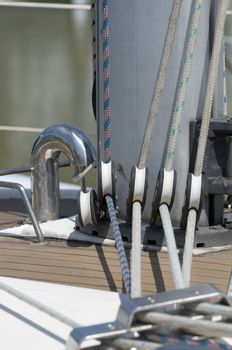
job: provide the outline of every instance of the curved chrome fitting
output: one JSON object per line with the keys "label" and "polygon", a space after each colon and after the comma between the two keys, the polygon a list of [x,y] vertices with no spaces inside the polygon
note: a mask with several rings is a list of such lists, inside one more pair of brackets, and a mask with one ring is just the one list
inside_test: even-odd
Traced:
{"label": "curved chrome fitting", "polygon": [[42,221],[53,220],[59,218],[59,182],[58,161],[60,153],[64,153],[75,168],[75,172],[74,176],[81,173],[93,163],[95,162],[96,154],[94,147],[86,134],[78,128],[64,124],[50,126],[42,132],[33,145],[31,157],[32,177],[32,204],[37,220]]}

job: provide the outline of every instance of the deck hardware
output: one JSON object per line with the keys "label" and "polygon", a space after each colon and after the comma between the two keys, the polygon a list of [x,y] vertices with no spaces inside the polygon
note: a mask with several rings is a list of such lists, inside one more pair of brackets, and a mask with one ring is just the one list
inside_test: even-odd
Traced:
{"label": "deck hardware", "polygon": [[100,161],[98,165],[98,195],[100,203],[100,207],[103,208],[105,205],[105,198],[107,195],[111,196],[115,204],[116,197],[115,190],[116,177],[115,176],[115,163],[111,161],[107,163],[102,161]]}
{"label": "deck hardware", "polygon": [[165,204],[168,206],[170,212],[174,201],[176,185],[176,171],[174,170],[168,171],[162,168],[159,172],[157,180],[152,206],[151,223],[155,222],[159,212],[159,209],[160,205]]}
{"label": "deck hardware", "polygon": [[131,261],[131,297],[134,298],[141,296],[142,292],[141,273],[142,268],[141,267],[141,224],[142,212],[144,208],[145,204],[148,185],[148,168],[144,168],[132,167],[131,172],[131,176],[129,188],[129,195],[127,201],[127,220],[132,222],[132,238]]}
{"label": "deck hardware", "polygon": [[137,167],[132,167],[131,172],[130,182],[129,189],[129,193],[127,201],[127,211],[128,219],[130,219],[132,214],[132,206],[134,202],[139,202],[141,205],[141,209],[143,210],[145,205],[147,192],[148,184],[148,175],[149,171],[148,168],[144,168],[140,169]]}
{"label": "deck hardware", "polygon": [[26,193],[24,186],[18,183],[8,182],[4,181],[0,181],[0,187],[14,189],[16,190],[20,193],[24,203],[27,209],[29,215],[35,232],[39,243],[42,243],[44,240],[42,232],[31,205]]}
{"label": "deck hardware", "polygon": [[[172,291],[164,293],[159,293],[154,296],[137,298],[133,299],[123,298],[117,317],[115,322],[85,327],[80,327],[73,330],[70,335],[67,345],[66,350],[78,350],[82,348],[83,345],[88,348],[88,341],[91,345],[93,340],[98,341],[107,342],[113,338],[122,337],[123,335],[130,334],[133,340],[133,332],[140,332],[153,329],[155,333],[155,324],[141,322],[141,319],[147,315],[158,314],[166,319],[174,317],[179,311],[180,315],[183,309],[187,309],[189,305],[195,305],[207,301],[207,303],[217,300],[217,305],[227,305],[228,309],[231,309],[228,298],[216,288],[211,285],[201,285],[195,287]],[[186,319],[195,325],[197,325],[198,320],[191,319],[191,314],[187,317],[181,316],[181,322]],[[208,326],[216,327],[214,322],[206,321]],[[148,301],[155,299],[154,303]],[[156,328],[159,323],[160,322],[156,322]],[[224,324],[220,324],[221,329]],[[176,310],[173,316],[173,310]]]}
{"label": "deck hardware", "polygon": [[95,191],[94,189],[90,189],[85,191],[81,190],[78,192],[77,199],[77,210],[78,218],[80,226],[93,225],[97,224],[98,218],[99,216],[97,196]]}
{"label": "deck hardware", "polygon": [[47,128],[38,137],[33,146],[31,158],[32,176],[32,202],[36,217],[40,221],[54,220],[59,218],[59,186],[58,161],[60,153],[64,153],[70,162],[75,168],[75,177],[78,174],[83,172],[90,164],[95,163],[96,153],[94,148],[87,135],[80,129],[70,125],[64,124],[58,124]]}
{"label": "deck hardware", "polygon": [[[1,169],[0,172],[0,176],[3,176],[15,174],[28,173],[32,172],[33,169],[29,166],[23,166],[21,167],[5,169]],[[59,168],[66,167],[70,166],[70,162],[66,160],[58,162],[58,166]],[[81,176],[82,174],[82,173],[78,175]]]}
{"label": "deck hardware", "polygon": [[182,221],[182,225],[186,227],[186,223],[187,217],[189,210],[194,209],[198,214],[199,215],[201,211],[201,207],[204,190],[204,185],[203,187],[204,179],[203,174],[196,176],[193,174],[188,174],[187,184],[186,187],[185,204],[183,210]]}

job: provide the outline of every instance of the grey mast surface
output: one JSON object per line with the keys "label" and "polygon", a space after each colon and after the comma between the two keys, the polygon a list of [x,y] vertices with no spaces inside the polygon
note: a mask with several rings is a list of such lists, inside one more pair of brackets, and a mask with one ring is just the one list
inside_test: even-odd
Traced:
{"label": "grey mast surface", "polygon": [[[120,216],[123,220],[126,215],[126,205],[131,167],[137,164],[155,82],[165,38],[170,13],[173,1],[164,0],[110,0],[110,37],[111,83],[112,141],[112,159],[116,161],[117,177],[117,193]],[[180,225],[187,176],[189,169],[189,141],[189,122],[201,118],[206,86],[210,46],[210,32],[213,22],[208,19],[213,18],[217,2],[204,0],[196,48],[194,55],[184,113],[184,120],[180,128],[175,163],[175,168],[177,172],[177,186],[175,200],[171,214],[174,225]],[[150,221],[151,205],[158,173],[161,166],[172,108],[176,90],[191,7],[191,1],[183,1],[177,32],[173,48],[156,128],[152,145],[149,164],[149,185],[147,199],[143,217],[146,223]],[[97,17],[98,26],[97,55],[97,110],[99,141],[99,156],[103,159],[104,132],[103,109],[102,39],[101,16],[102,0],[98,0]],[[213,113],[217,117],[223,113],[222,67],[220,68]],[[202,218],[205,227],[207,224],[207,219]]]}

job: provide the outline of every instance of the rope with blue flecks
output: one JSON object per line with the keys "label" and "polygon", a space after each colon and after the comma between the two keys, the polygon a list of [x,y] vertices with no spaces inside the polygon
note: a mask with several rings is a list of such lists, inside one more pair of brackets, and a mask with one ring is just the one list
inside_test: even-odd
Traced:
{"label": "rope with blue flecks", "polygon": [[123,280],[124,282],[126,292],[129,296],[130,292],[130,275],[129,268],[125,251],[118,222],[116,216],[114,205],[113,201],[111,196],[106,196],[105,198],[107,203],[108,211],[110,217],[111,225],[114,235],[115,240],[115,244],[118,254],[120,262]]}
{"label": "rope with blue flecks", "polygon": [[104,84],[104,158],[105,162],[109,162],[111,159],[111,120],[110,97],[110,56],[109,33],[109,0],[103,0],[103,62]]}
{"label": "rope with blue flecks", "polygon": [[[110,56],[109,33],[109,0],[103,0],[103,63],[104,85],[104,162],[111,162],[111,120],[110,97]],[[115,244],[118,254],[121,268],[122,276],[124,283],[126,292],[129,296],[130,292],[130,273],[126,255],[118,222],[117,223],[116,212],[114,206],[113,200],[111,196],[107,195],[105,198],[107,206],[113,232],[115,240]]]}

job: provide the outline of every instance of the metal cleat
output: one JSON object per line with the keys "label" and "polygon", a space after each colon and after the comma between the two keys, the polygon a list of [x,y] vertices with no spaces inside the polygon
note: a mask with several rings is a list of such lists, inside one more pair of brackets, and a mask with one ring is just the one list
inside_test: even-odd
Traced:
{"label": "metal cleat", "polygon": [[[162,323],[156,322],[144,322],[143,319],[147,315],[162,315],[172,320],[172,317],[178,317],[182,319],[187,319],[196,324],[200,322],[198,318],[197,319],[191,318],[191,314],[187,317],[180,316],[184,309],[185,313],[189,310],[190,305],[197,305],[203,302],[208,303],[217,301],[217,305],[231,306],[231,305],[227,297],[215,287],[211,285],[201,285],[190,288],[161,293],[145,297],[130,299],[125,297],[122,301],[116,320],[112,323],[107,323],[74,329],[71,333],[65,350],[78,350],[84,347],[86,348],[103,343],[111,344],[112,341],[119,337],[127,336],[127,339],[133,337],[135,333],[137,334],[141,332],[152,330],[155,332],[155,328],[162,326]],[[215,325],[214,322],[200,320],[203,322],[209,322]],[[178,323],[174,326],[178,328]],[[228,326],[232,328],[232,324]]]}

